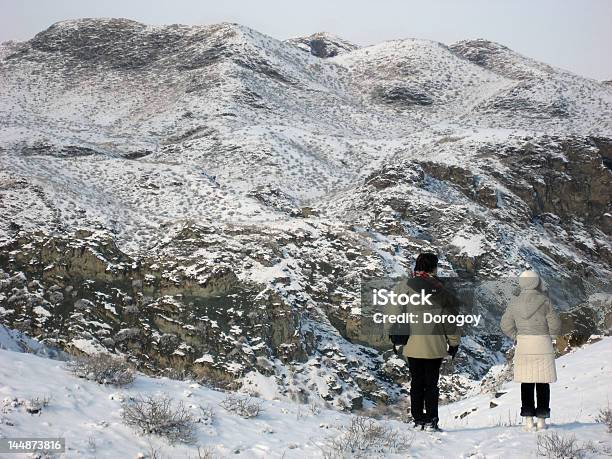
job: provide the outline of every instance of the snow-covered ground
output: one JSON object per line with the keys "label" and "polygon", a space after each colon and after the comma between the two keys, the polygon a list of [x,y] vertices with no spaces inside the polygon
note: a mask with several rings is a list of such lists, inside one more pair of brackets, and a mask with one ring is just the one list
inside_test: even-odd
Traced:
{"label": "snow-covered ground", "polygon": [[[139,374],[134,384],[125,390],[108,387],[74,377],[65,370],[63,362],[43,358],[30,354],[0,350],[0,437],[66,437],[67,453],[62,457],[129,458],[148,453],[151,445],[165,458],[197,457],[197,446],[171,445],[159,438],[139,436],[121,422],[121,399],[139,394],[166,394],[176,401],[184,401],[197,417],[201,407],[212,407],[214,414],[213,422],[197,424],[197,445],[219,457],[233,456],[255,458],[268,457],[303,458],[322,457],[331,439],[341,435],[340,426],[349,424],[355,415],[326,410],[313,410],[309,406],[262,399],[263,411],[257,418],[244,419],[225,411],[219,404],[226,394],[184,381],[151,378]],[[383,453],[383,457],[438,457],[515,458],[537,457],[537,433],[525,432],[519,424],[520,390],[517,383],[508,383],[498,391],[499,397],[479,395],[441,407],[441,424],[446,431],[438,433],[413,431],[409,425],[394,420],[378,421],[403,433],[411,442],[406,450],[397,454]],[[612,392],[609,382],[612,375],[612,338],[606,338],[560,358],[557,362],[559,381],[552,386],[552,414],[550,431],[565,437],[575,436],[578,442],[591,442],[599,452],[589,453],[586,457],[604,457],[612,446],[612,439],[605,426],[594,421],[600,409],[608,407]],[[37,397],[51,396],[51,401],[39,414],[31,415],[17,402]]]}

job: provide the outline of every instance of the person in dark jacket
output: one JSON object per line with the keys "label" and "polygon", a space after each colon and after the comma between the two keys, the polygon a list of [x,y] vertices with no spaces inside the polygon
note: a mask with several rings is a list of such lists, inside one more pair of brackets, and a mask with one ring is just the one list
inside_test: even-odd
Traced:
{"label": "person in dark jacket", "polygon": [[419,318],[418,323],[410,323],[410,335],[401,352],[408,360],[411,382],[410,394],[411,402],[411,413],[416,427],[429,430],[439,430],[438,424],[439,420],[438,411],[439,391],[438,384],[441,365],[444,357],[448,355],[454,358],[459,348],[460,338],[456,327],[443,324],[424,324],[423,313],[444,314],[456,314],[458,309],[458,301],[444,286],[437,276],[438,257],[432,253],[421,253],[417,258],[412,278],[407,280],[405,285],[399,289],[409,292],[424,292],[431,295],[431,305],[427,304],[410,306],[412,312]]}

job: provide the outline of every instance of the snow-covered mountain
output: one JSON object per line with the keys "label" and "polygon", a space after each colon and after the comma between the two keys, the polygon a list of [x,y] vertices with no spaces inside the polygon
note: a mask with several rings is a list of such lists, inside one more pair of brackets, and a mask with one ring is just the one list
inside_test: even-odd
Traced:
{"label": "snow-covered mountain", "polygon": [[[126,355],[145,372],[188,372],[225,387],[270,378],[285,397],[302,400],[323,398],[339,408],[353,408],[397,400],[407,373],[360,324],[360,277],[405,274],[421,249],[439,251],[445,274],[491,278],[515,275],[527,266],[537,268],[556,291],[559,308],[581,307],[582,314],[569,313],[567,337],[579,342],[608,323],[610,278],[612,217],[612,87],[535,61],[483,39],[449,45],[423,40],[397,40],[361,48],[328,34],[279,41],[237,24],[150,26],[123,19],[85,19],[57,23],[26,42],[0,45],[0,312],[3,323],[73,352],[110,351]],[[449,399],[462,395],[492,366],[503,361],[507,342],[476,337],[466,343],[455,367],[446,378]]]}

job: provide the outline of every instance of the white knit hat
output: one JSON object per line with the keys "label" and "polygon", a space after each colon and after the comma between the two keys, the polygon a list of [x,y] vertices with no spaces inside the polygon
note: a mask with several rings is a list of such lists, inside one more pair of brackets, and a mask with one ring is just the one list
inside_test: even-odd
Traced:
{"label": "white knit hat", "polygon": [[519,283],[520,287],[524,290],[535,289],[539,286],[540,282],[540,276],[533,270],[523,271],[519,277]]}

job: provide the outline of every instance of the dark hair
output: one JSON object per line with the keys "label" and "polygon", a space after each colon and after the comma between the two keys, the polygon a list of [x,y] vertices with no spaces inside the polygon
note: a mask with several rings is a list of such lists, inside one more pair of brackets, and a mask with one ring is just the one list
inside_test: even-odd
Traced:
{"label": "dark hair", "polygon": [[438,265],[438,258],[436,254],[428,252],[429,253],[420,253],[417,258],[415,264],[414,271],[422,271],[430,273],[436,269]]}

